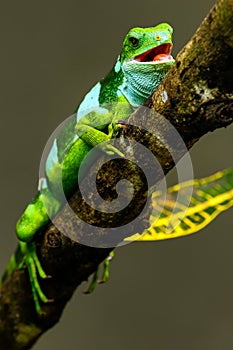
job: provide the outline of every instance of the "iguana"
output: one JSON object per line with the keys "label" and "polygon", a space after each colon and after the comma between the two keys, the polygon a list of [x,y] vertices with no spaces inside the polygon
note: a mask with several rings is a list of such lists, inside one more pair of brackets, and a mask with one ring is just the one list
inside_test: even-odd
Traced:
{"label": "iguana", "polygon": [[[43,227],[50,222],[50,218],[54,217],[61,207],[60,194],[56,189],[56,173],[58,169],[62,169],[62,177],[63,189],[66,196],[71,195],[77,183],[78,170],[85,156],[93,146],[98,145],[114,136],[114,132],[121,125],[118,123],[119,115],[106,107],[108,103],[119,103],[123,102],[129,107],[124,110],[124,115],[120,115],[120,119],[126,118],[137,107],[142,104],[145,100],[157,87],[175,62],[171,54],[173,28],[168,24],[162,23],[154,27],[144,28],[134,28],[129,31],[124,40],[121,52],[113,68],[108,75],[94,86],[86,95],[69,124],[54,142],[48,155],[46,163],[46,176],[35,198],[26,208],[16,225],[16,231],[19,241],[18,254],[12,257],[3,279],[8,276],[18,263],[20,267],[27,265],[35,304],[37,312],[41,312],[40,302],[46,303],[48,299],[41,290],[37,277],[45,278],[47,277],[36,254],[36,247],[34,242],[36,233]],[[123,155],[114,147],[105,143],[102,149],[105,153]]]}

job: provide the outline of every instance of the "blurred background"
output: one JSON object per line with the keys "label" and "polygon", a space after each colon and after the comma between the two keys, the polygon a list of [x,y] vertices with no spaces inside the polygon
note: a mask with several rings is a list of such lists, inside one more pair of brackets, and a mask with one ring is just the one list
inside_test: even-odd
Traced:
{"label": "blurred background", "polygon": [[[118,54],[125,34],[133,26],[153,26],[160,22],[169,22],[174,28],[174,56],[186,44],[214,3],[210,0],[185,1],[181,0],[153,1],[149,0],[129,2],[125,0],[90,2],[42,0],[38,2],[22,0],[1,3],[0,22],[0,43],[1,47],[0,62],[1,77],[0,81],[1,135],[0,141],[1,153],[1,199],[0,244],[1,258],[0,269],[2,274],[17,243],[14,231],[14,225],[25,206],[35,193],[37,185],[40,157],[47,139],[58,124],[71,114],[89,89],[111,69]],[[38,350],[54,348],[58,350],[92,349],[97,350],[140,349],[179,350],[184,349],[215,350],[232,348],[233,344],[233,261],[232,210],[228,210],[198,234],[182,239],[151,243],[135,243],[119,248],[111,267],[111,280],[105,285],[100,285],[91,296],[82,295],[85,284],[76,293],[66,308],[59,324],[44,335],[32,349]],[[207,176],[221,169],[232,166],[231,151],[233,144],[233,126],[204,136],[191,151],[195,177]]]}

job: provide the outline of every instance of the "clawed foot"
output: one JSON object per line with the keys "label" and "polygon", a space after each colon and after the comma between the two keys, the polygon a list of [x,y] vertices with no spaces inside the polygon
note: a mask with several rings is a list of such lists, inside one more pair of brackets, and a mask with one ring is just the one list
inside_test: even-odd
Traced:
{"label": "clawed foot", "polygon": [[108,281],[109,280],[110,272],[110,268],[109,270],[111,260],[112,260],[114,256],[114,252],[112,252],[114,251],[110,252],[109,256],[104,260],[103,265],[103,272],[101,280],[98,281],[98,283],[104,283]]}
{"label": "clawed foot", "polygon": [[106,142],[99,144],[98,146],[102,151],[108,155],[110,155],[111,156],[116,154],[123,158],[124,156],[124,154],[115,147],[113,145],[109,144]]}
{"label": "clawed foot", "polygon": [[29,277],[31,285],[32,292],[33,298],[35,305],[36,310],[38,314],[42,313],[41,309],[40,302],[46,303],[55,301],[52,299],[48,299],[42,291],[38,280],[38,276],[43,279],[51,278],[51,276],[47,275],[46,274],[43,269],[37,256],[36,252],[36,248],[34,243],[28,243],[20,242],[20,244],[21,250],[24,255],[24,257],[19,267],[19,268],[23,268],[26,264],[29,274]]}
{"label": "clawed foot", "polygon": [[103,270],[102,277],[99,281],[98,279],[99,275],[99,265],[93,276],[90,284],[88,288],[84,293],[86,294],[90,294],[91,293],[95,290],[97,283],[104,283],[108,281],[110,276],[109,269],[110,263],[114,256],[114,252],[112,251],[106,259],[104,260],[103,265]]}

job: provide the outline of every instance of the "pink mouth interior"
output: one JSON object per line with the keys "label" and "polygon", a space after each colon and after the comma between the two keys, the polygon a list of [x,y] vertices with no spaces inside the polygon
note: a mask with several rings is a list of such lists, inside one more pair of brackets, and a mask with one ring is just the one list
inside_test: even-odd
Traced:
{"label": "pink mouth interior", "polygon": [[173,58],[170,54],[170,52],[171,54],[172,44],[167,43],[169,44],[163,44],[149,50],[135,57],[134,60],[135,60],[139,62],[158,62],[169,61],[173,59]]}

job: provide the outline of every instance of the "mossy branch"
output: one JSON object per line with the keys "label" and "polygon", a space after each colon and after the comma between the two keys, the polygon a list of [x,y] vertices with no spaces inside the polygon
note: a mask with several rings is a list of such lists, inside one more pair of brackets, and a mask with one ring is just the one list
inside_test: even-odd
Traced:
{"label": "mossy branch", "polygon": [[[122,151],[132,153],[132,150],[125,151],[129,139],[142,144],[156,156],[160,163],[160,167],[155,171],[153,181],[154,186],[174,165],[174,154],[177,161],[202,136],[208,132],[231,124],[233,120],[233,86],[230,78],[233,74],[233,0],[220,0],[212,9],[190,41],[179,54],[172,69],[156,91],[143,105],[149,108],[139,108],[127,121],[133,125],[119,131]],[[42,306],[44,314],[40,317],[36,314],[29,283],[27,270],[16,269],[2,286],[0,300],[0,348],[18,350],[29,349],[41,335],[58,321],[67,302],[71,297],[75,289],[95,271],[100,262],[107,257],[112,248],[95,248],[81,245],[63,235],[62,232],[69,230],[70,237],[77,238],[77,231],[80,237],[85,234],[89,235],[92,241],[101,239],[103,243],[109,240],[104,228],[96,238],[91,230],[87,233],[85,229],[85,224],[79,223],[71,217],[67,205],[62,210],[56,218],[56,226],[50,224],[44,231],[37,235],[38,255],[45,270],[52,278],[41,282],[42,288],[46,295],[56,301]],[[107,215],[96,211],[86,204],[78,189],[69,202],[70,207],[86,222],[103,227],[116,227],[128,224],[126,231],[121,231],[120,235],[111,237],[115,245],[127,236],[144,229],[147,225],[150,210],[147,201],[148,185],[144,174],[134,162],[123,159],[109,161],[98,173],[97,183],[99,192],[106,201],[110,201],[116,198],[116,184],[121,179],[127,179],[134,185],[134,192],[132,200],[126,209],[116,215],[112,214]],[[173,142],[174,126],[185,142],[186,148],[182,147],[182,142]],[[140,226],[135,227],[134,220],[146,206]],[[148,160],[137,154],[138,161],[144,161],[143,169],[151,167]],[[101,163],[103,157],[101,154],[89,170],[89,174],[93,173],[94,165]],[[125,199],[129,201],[129,193],[125,190]],[[136,157],[134,153],[129,157]],[[91,202],[95,199],[90,197]]]}

